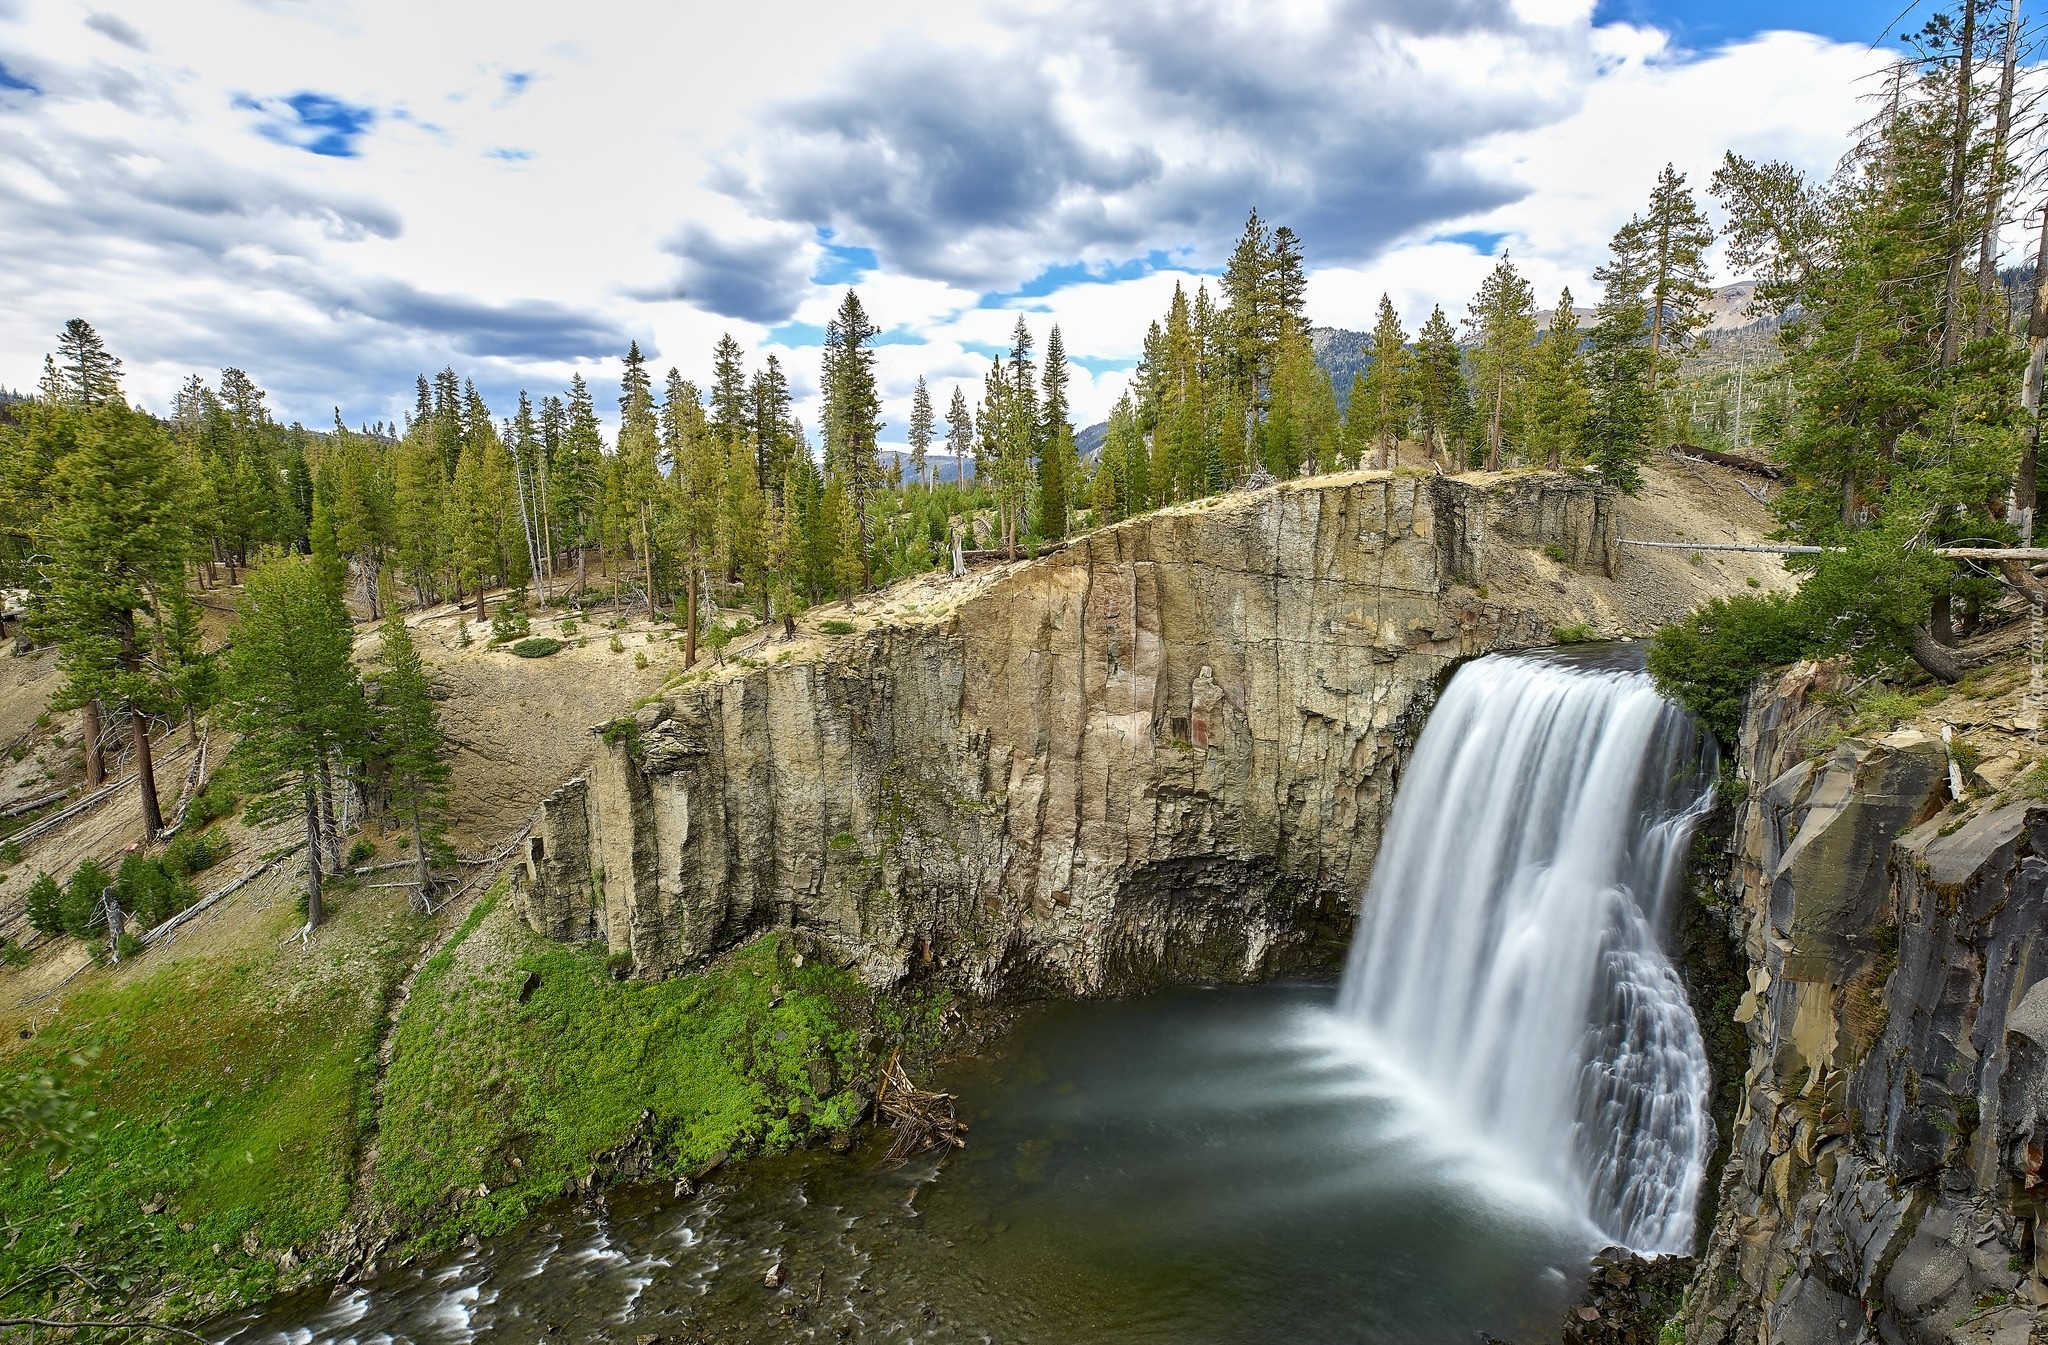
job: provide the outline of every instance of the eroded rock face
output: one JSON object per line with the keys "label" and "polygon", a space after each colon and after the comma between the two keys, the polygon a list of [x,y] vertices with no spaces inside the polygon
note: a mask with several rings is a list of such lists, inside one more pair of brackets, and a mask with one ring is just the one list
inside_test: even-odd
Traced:
{"label": "eroded rock face", "polygon": [[1581,477],[1549,474],[1491,482],[1365,472],[1203,502],[1106,529],[992,582],[939,623],[887,626],[844,640],[832,658],[755,667],[681,690],[609,731],[592,771],[551,797],[516,891],[527,920],[552,938],[604,937],[643,976],[665,976],[768,927],[804,930],[880,984],[924,968],[980,993],[1020,987],[1099,995],[1166,981],[1249,978],[1341,949],[1418,722],[1453,661],[1492,650],[1551,643],[1555,624],[1627,625],[1627,600],[1611,581],[1615,497]]}
{"label": "eroded rock face", "polygon": [[1831,689],[1829,671],[1806,664],[1757,694],[1745,725],[1739,760],[1751,790],[1738,816],[1733,894],[1752,970],[1737,1018],[1746,1023],[1752,1052],[1715,1226],[1687,1314],[1693,1344],[2040,1340],[2047,1331],[2041,1152],[2048,1139],[2048,808],[2028,801],[1969,813],[1949,808],[1947,755],[1941,741],[1908,729],[1871,741],[1847,739],[1816,761],[1801,746],[1828,718],[1816,693]]}

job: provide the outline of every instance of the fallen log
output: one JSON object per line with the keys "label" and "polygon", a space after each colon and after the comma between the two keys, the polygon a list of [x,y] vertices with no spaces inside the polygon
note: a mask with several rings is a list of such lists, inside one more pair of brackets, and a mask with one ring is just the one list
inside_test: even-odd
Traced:
{"label": "fallen log", "polygon": [[1782,480],[1786,474],[1784,469],[1770,462],[1745,456],[1730,454],[1688,444],[1677,443],[1670,446],[1670,452],[1678,456],[1687,457],[1774,480]]}

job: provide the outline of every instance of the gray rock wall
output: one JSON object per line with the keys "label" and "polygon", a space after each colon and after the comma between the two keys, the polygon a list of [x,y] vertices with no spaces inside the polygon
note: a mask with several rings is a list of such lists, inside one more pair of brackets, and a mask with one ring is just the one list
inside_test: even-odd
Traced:
{"label": "gray rock wall", "polygon": [[1102,530],[988,585],[939,622],[886,626],[844,639],[831,656],[740,670],[680,690],[610,732],[590,774],[551,799],[538,834],[545,859],[518,875],[518,902],[532,926],[556,938],[601,935],[644,976],[665,976],[769,927],[803,930],[881,984],[923,968],[981,993],[1024,984],[1069,994],[1113,993],[1163,981],[1254,978],[1303,959],[1334,959],[1366,881],[1413,733],[1449,666],[1465,656],[1551,642],[1554,624],[1629,620],[1611,581],[1615,497],[1581,476],[1559,474],[1473,480],[1361,472],[1198,503]]}
{"label": "gray rock wall", "polygon": [[1688,1308],[1687,1339],[1695,1345],[1885,1341],[2039,1342],[2048,1331],[2048,1257],[2042,1249],[2042,1148],[2048,1132],[2048,806],[2026,801],[1974,809],[1950,806],[1947,753],[1940,740],[1906,729],[1875,740],[1847,739],[1816,759],[1803,747],[1830,719],[1831,672],[1806,664],[1757,693],[1745,725],[1739,763],[1751,790],[1738,815],[1732,892],[1751,970],[1740,1010],[1752,1051],[1715,1225]]}

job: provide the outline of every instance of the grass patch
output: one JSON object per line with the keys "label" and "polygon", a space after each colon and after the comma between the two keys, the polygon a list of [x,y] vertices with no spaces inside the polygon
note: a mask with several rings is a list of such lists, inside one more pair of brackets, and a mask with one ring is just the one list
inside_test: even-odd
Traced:
{"label": "grass patch", "polygon": [[370,1100],[381,1008],[414,946],[405,921],[341,909],[309,957],[260,966],[249,960],[196,960],[137,970],[72,994],[58,1019],[0,1061],[0,1093],[44,1085],[80,1122],[74,1147],[52,1159],[39,1152],[35,1136],[0,1130],[0,1283],[60,1262],[90,1262],[106,1273],[109,1308],[161,1291],[172,1315],[210,1311],[261,1300],[276,1291],[284,1277],[278,1254],[291,1248],[301,1260],[321,1233],[340,1222],[348,1206],[355,1154]]}
{"label": "grass patch", "polygon": [[833,618],[820,621],[819,630],[828,635],[840,636],[855,633],[857,628],[855,623],[841,619]]}
{"label": "grass patch", "polygon": [[548,943],[505,918],[502,934],[514,947],[499,963],[479,968],[449,947],[424,969],[399,1025],[395,1059],[387,1079],[374,1198],[424,1245],[445,1245],[467,1231],[488,1234],[511,1226],[588,1175],[607,1172],[607,1156],[628,1140],[645,1139],[657,1174],[686,1173],[716,1153],[778,1152],[851,1125],[862,1103],[848,1085],[873,1063],[862,1047],[862,1028],[873,1020],[871,996],[850,973],[814,962],[798,966],[777,937],[762,938],[704,972],[662,981],[616,981],[602,950]]}
{"label": "grass patch", "polygon": [[564,647],[564,642],[558,638],[542,636],[521,639],[509,646],[510,652],[517,657],[526,658],[538,658],[550,656]]}

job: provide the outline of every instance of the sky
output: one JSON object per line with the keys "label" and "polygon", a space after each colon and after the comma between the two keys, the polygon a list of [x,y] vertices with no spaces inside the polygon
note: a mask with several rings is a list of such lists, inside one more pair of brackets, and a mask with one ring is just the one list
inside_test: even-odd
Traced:
{"label": "sky", "polygon": [[803,0],[748,6],[625,0],[0,0],[0,385],[31,389],[64,321],[86,317],[125,362],[130,399],[161,410],[185,378],[236,365],[259,381],[282,420],[395,421],[411,406],[416,375],[452,365],[503,415],[519,392],[556,393],[580,370],[610,413],[627,343],[704,385],[719,334],[781,360],[811,426],[823,325],[850,283],[879,327],[886,442],[901,442],[914,380],[923,373],[941,410],[957,382],[974,395],[1021,313],[1041,344],[1055,322],[1073,359],[1076,424],[1105,415],[1176,284],[1212,283],[1250,208],[1303,237],[1313,322],[1367,328],[1384,291],[1414,329],[1437,303],[1453,318],[1503,251],[1530,276],[1545,307],[1564,285],[1585,303],[1607,242],[1669,161],[1702,192],[1724,150],[1829,170],[1889,41],[1920,19],[1851,0],[894,0],[859,6]]}

